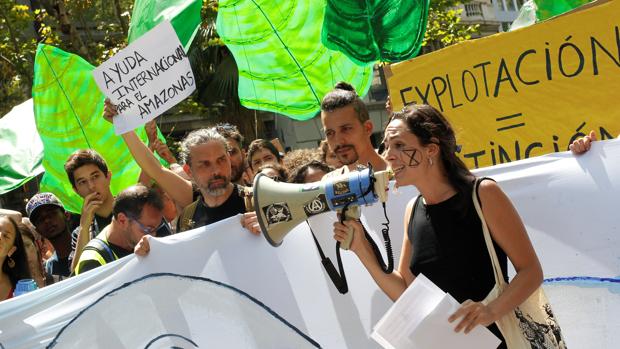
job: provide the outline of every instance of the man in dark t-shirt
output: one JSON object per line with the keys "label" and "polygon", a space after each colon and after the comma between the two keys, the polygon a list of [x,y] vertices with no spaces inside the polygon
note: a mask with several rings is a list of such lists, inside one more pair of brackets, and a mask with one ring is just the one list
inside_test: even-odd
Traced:
{"label": "man in dark t-shirt", "polygon": [[[136,161],[145,173],[157,182],[159,186],[175,200],[183,208],[179,220],[177,233],[198,227],[207,222],[213,223],[220,220],[241,214],[241,225],[255,235],[260,235],[261,231],[255,212],[246,212],[245,206],[240,204],[243,200],[242,191],[232,183],[231,151],[225,137],[215,128],[193,130],[183,141],[181,147],[181,156],[184,172],[191,178],[191,183],[178,174],[162,166],[153,154],[137,136],[135,132],[128,132],[122,136]],[[106,100],[103,117],[110,122],[117,113],[116,107],[108,100]],[[200,196],[192,202],[193,184],[200,192]],[[198,210],[199,203],[204,206]]]}
{"label": "man in dark t-shirt", "polygon": [[260,230],[254,213],[247,213],[243,195],[243,188],[231,183],[231,166],[226,139],[213,128],[193,131],[185,138],[182,144],[182,156],[185,161],[184,169],[192,179],[198,188],[201,194],[198,199],[184,209],[180,216],[177,232],[180,232],[210,224],[245,212],[243,224],[251,233],[260,234]]}
{"label": "man in dark t-shirt", "polygon": [[222,205],[214,207],[209,207],[201,197],[198,198],[195,212],[193,216],[194,227],[198,227],[208,225],[230,217],[233,215],[246,212],[244,199],[241,195],[242,188],[236,185],[235,186],[234,191]]}

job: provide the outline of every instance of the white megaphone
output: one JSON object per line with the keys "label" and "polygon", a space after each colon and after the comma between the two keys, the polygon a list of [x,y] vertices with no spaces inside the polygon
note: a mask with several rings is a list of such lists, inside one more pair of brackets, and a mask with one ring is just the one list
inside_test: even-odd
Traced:
{"label": "white megaphone", "polygon": [[[388,184],[393,175],[392,170],[373,172],[371,167],[363,170],[350,172],[341,175],[329,177],[317,182],[306,184],[297,184],[278,182],[263,174],[259,174],[255,177],[253,185],[253,197],[254,207],[262,232],[271,245],[279,246],[286,235],[299,224],[312,216],[329,211],[344,210],[346,218],[359,218],[359,206],[372,204],[379,201],[384,203],[387,199]],[[341,248],[348,249],[353,236],[351,231],[347,240],[341,244]]]}

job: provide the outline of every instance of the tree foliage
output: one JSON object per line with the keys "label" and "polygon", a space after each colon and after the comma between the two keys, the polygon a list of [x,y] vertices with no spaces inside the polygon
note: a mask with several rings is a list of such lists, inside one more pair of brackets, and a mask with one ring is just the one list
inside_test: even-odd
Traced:
{"label": "tree foliage", "polygon": [[0,115],[4,115],[14,106],[24,101],[29,96],[32,85],[34,54],[38,42],[44,42],[50,44],[57,44],[60,40],[51,28],[49,14],[44,10],[31,11],[28,6],[15,4],[13,0],[0,0]]}
{"label": "tree foliage", "polygon": [[[94,65],[99,65],[127,44],[127,34],[134,0],[30,0],[31,6],[16,4],[14,0],[0,0],[0,117],[5,114],[14,106],[29,98],[31,94],[34,56],[37,44],[41,42],[57,46],[66,51],[78,54]],[[224,120],[238,124],[242,132],[250,137],[256,133],[254,122],[255,112],[244,108],[240,105],[237,94],[238,78],[237,67],[232,55],[217,35],[215,24],[218,7],[216,0],[203,0],[202,16],[203,20],[200,30],[188,52],[197,81],[197,92],[174,109],[173,113],[189,113],[208,116],[212,122]],[[478,29],[461,23],[458,10],[453,7],[462,2],[450,0],[432,0],[429,15],[429,21],[424,44],[426,53],[431,48],[443,47],[468,39]]]}
{"label": "tree foliage", "polygon": [[458,5],[467,3],[471,1],[437,0],[431,0],[430,4],[427,28],[423,44],[423,52],[427,52],[455,44],[470,39],[473,34],[478,33],[479,25],[472,25],[461,23],[461,17],[462,9],[457,8]]}

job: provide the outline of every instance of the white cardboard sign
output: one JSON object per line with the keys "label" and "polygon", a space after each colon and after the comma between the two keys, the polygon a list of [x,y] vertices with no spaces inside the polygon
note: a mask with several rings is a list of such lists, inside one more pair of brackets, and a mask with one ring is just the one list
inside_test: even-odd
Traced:
{"label": "white cardboard sign", "polygon": [[95,69],[93,73],[96,82],[100,89],[117,107],[118,115],[114,119],[115,134],[119,135],[130,131],[148,122],[188,97],[196,89],[194,77],[189,60],[169,20],[161,23],[134,42]]}

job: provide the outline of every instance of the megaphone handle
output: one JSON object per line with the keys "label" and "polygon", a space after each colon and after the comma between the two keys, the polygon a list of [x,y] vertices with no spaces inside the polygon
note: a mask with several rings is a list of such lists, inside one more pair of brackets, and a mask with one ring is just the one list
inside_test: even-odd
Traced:
{"label": "megaphone handle", "polygon": [[[358,205],[354,206],[345,206],[341,213],[340,219],[340,223],[344,223],[344,220],[351,219],[356,220],[361,217],[361,211]],[[340,248],[345,250],[349,250],[354,236],[354,231],[352,227],[348,227],[347,232],[347,238],[340,244]]]}

